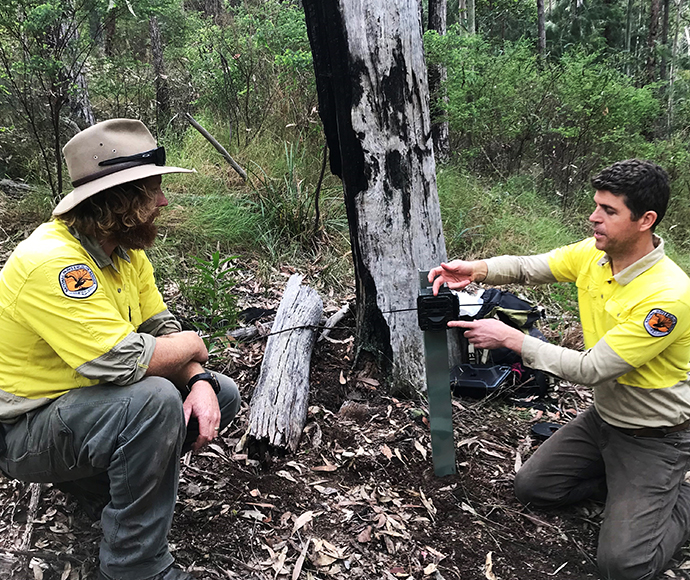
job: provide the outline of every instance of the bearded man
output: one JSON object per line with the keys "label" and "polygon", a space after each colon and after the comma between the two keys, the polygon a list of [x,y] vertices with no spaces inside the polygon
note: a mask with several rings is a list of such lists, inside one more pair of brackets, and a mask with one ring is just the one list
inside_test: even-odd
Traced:
{"label": "bearded man", "polygon": [[29,482],[51,482],[75,496],[93,517],[100,517],[102,532],[99,577],[104,580],[187,580],[193,577],[174,566],[167,542],[176,499],[181,454],[211,442],[236,414],[241,399],[232,379],[203,369],[209,353],[197,333],[182,330],[157,291],[152,266],[143,250],[153,244],[158,233],[154,221],[168,201],[161,188],[162,174],[193,172],[165,165],[165,152],[139,120],[115,119],[96,124],[70,139],[63,151],[74,189],[55,207],[53,220],[40,226],[14,250],[0,274],[0,426],[4,441],[0,469],[6,476]]}

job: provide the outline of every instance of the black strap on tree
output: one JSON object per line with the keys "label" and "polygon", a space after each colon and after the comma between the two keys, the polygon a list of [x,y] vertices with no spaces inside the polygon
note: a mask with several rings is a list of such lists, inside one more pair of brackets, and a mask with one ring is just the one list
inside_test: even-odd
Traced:
{"label": "black strap on tree", "polygon": [[437,296],[433,296],[432,284],[428,283],[428,271],[420,271],[420,292],[417,303],[419,327],[424,331],[424,338],[427,384],[427,391],[434,471],[437,477],[455,474],[456,470],[449,368],[447,338],[447,322],[458,318],[459,304],[457,298],[446,288],[441,288]]}

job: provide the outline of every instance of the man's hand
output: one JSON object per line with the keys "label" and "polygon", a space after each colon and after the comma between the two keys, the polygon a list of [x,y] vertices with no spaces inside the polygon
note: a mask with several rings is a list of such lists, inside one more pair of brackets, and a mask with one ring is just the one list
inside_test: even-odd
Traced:
{"label": "man's hand", "polygon": [[471,321],[450,321],[447,326],[452,327],[465,328],[464,337],[468,339],[470,343],[479,348],[484,349],[494,349],[503,347],[508,348],[521,355],[522,346],[525,335],[519,330],[509,326],[496,319],[486,319]]}
{"label": "man's hand", "polygon": [[441,286],[446,283],[450,289],[459,290],[465,287],[474,281],[481,281],[485,278],[488,271],[487,264],[483,261],[474,261],[454,260],[448,263],[443,263],[439,266],[429,271],[428,281],[433,284],[433,294],[437,295]]}
{"label": "man's hand", "polygon": [[193,444],[192,449],[196,451],[211,441],[218,436],[218,430],[220,425],[221,415],[217,397],[211,385],[206,381],[197,381],[193,386],[190,393],[185,400],[183,406],[185,420],[185,424],[188,424],[191,417],[195,417],[198,421],[199,427],[199,435],[195,443]]}

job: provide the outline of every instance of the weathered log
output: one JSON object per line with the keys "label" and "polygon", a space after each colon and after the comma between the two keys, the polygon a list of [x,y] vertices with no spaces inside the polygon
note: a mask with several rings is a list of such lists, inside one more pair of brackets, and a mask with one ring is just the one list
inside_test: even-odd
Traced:
{"label": "weathered log", "polygon": [[227,333],[227,337],[233,339],[243,341],[250,341],[259,337],[268,335],[271,331],[272,327],[272,323],[263,323],[257,322],[252,326],[242,327],[231,330]]}
{"label": "weathered log", "polygon": [[28,184],[20,182],[13,181],[9,179],[2,179],[0,182],[0,190],[8,196],[17,199],[29,193],[33,188]]}
{"label": "weathered log", "polygon": [[318,339],[319,342],[323,340],[323,339],[327,339],[334,327],[349,313],[350,309],[349,303],[347,303],[342,307],[328,319],[324,325],[324,329]]}
{"label": "weathered log", "polygon": [[272,333],[267,342],[258,382],[251,400],[248,434],[249,449],[268,446],[272,448],[296,450],[306,421],[308,406],[310,360],[317,332],[316,326],[322,318],[323,304],[316,291],[306,286],[301,286],[302,277],[296,274],[289,279],[272,328]]}
{"label": "weathered log", "polygon": [[247,179],[247,174],[231,156],[223,146],[187,112],[185,115],[190,124],[202,134],[227,161],[245,182]]}

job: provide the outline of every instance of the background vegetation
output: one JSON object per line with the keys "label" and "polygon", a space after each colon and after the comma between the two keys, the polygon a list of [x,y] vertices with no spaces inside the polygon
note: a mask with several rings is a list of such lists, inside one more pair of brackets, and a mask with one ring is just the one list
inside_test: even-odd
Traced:
{"label": "background vegetation", "polygon": [[[176,285],[203,324],[233,322],[232,304],[213,303],[214,312],[202,312],[198,280],[210,271],[250,263],[264,282],[280,264],[310,269],[318,263],[316,283],[338,292],[350,277],[348,236],[340,185],[326,170],[323,180],[324,141],[319,120],[311,57],[302,10],[295,0],[4,0],[0,5],[0,177],[32,185],[31,193],[14,193],[1,208],[7,248],[25,234],[18,224],[46,219],[53,204],[70,186],[59,149],[79,129],[99,120],[120,116],[141,118],[166,146],[171,163],[197,168],[198,175],[166,177],[171,204],[163,221],[164,240],[152,252],[161,280]],[[539,252],[586,235],[591,196],[588,179],[595,171],[616,160],[633,156],[652,159],[664,166],[674,178],[672,206],[661,232],[677,262],[689,269],[690,188],[688,158],[690,64],[686,8],[679,1],[639,0],[551,0],[546,7],[546,52],[536,50],[537,10],[533,0],[475,0],[475,24],[469,26],[465,1],[448,1],[450,27],[445,35],[427,31],[424,43],[429,63],[445,65],[448,75],[443,113],[449,124],[451,159],[437,171],[449,255],[482,256],[506,252]],[[250,175],[245,183],[184,119],[189,112],[219,140]]]}

